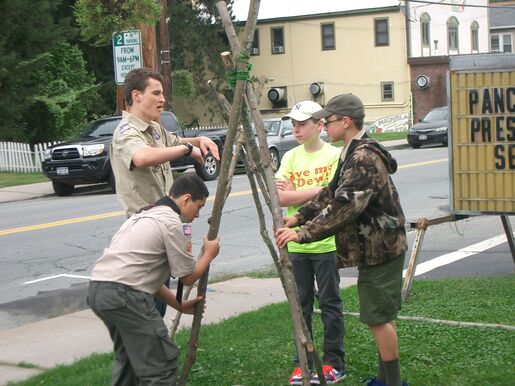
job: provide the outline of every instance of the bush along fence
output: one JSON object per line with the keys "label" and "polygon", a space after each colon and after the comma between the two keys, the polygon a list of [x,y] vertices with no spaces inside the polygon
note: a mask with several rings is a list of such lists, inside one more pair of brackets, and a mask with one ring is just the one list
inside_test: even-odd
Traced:
{"label": "bush along fence", "polygon": [[0,142],[0,171],[7,172],[23,172],[27,173],[34,172],[41,172],[42,169],[41,164],[44,158],[44,151],[49,147],[60,142],[51,142],[35,144],[31,149],[30,144],[14,142]]}

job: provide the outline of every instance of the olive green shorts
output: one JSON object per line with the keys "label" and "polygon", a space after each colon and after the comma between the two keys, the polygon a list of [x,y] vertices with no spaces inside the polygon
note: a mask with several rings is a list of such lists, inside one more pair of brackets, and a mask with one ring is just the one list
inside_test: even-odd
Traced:
{"label": "olive green shorts", "polygon": [[404,261],[404,255],[382,264],[370,267],[359,268],[358,281],[358,291],[360,307],[360,321],[368,325],[377,325],[387,323],[396,319],[397,314],[401,307],[402,276]]}

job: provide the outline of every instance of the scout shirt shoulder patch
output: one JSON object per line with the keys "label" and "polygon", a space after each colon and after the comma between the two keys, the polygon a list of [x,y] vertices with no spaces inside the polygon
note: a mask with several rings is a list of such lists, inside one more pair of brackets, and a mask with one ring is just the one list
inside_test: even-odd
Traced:
{"label": "scout shirt shoulder patch", "polygon": [[[183,233],[185,237],[191,238],[192,232],[192,228],[191,224],[183,224]],[[187,253],[191,253],[192,251],[192,244],[191,240],[188,240],[186,244],[186,248],[185,249]]]}
{"label": "scout shirt shoulder patch", "polygon": [[159,133],[160,132],[154,131],[153,135],[155,140],[157,141],[160,140],[161,136]]}
{"label": "scout shirt shoulder patch", "polygon": [[122,135],[127,132],[130,128],[129,124],[127,123],[124,124],[119,127],[119,133]]}
{"label": "scout shirt shoulder patch", "polygon": [[192,234],[192,228],[191,224],[183,224],[183,234],[186,236],[191,236]]}

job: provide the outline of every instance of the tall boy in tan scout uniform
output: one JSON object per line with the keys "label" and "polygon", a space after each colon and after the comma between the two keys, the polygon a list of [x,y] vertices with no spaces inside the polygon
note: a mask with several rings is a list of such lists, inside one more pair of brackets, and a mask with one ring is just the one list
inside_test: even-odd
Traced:
{"label": "tall boy in tan scout uniform", "polygon": [[[290,242],[307,243],[332,235],[336,236],[337,256],[341,267],[358,266],[358,289],[360,308],[360,320],[367,325],[374,336],[379,356],[378,374],[368,382],[367,386],[400,386],[404,384],[400,376],[399,354],[395,320],[401,305],[402,272],[407,242],[405,230],[405,220],[398,194],[390,175],[397,170],[397,162],[383,146],[367,136],[363,127],[364,107],[360,99],[351,94],[342,94],[332,98],[322,110],[313,114],[314,118],[325,119],[325,128],[331,141],[343,140],[345,144],[334,179],[294,215],[285,219],[285,227],[276,231],[276,243],[282,249]],[[300,224],[298,230],[292,229]]]}
{"label": "tall boy in tan scout uniform", "polygon": [[192,254],[190,222],[197,218],[200,210],[204,205],[209,193],[203,181],[193,173],[178,178],[172,186],[170,196],[166,196],[127,219],[113,238],[110,245],[96,262],[92,272],[88,295],[88,303],[97,316],[102,319],[108,329],[114,345],[115,359],[112,371],[112,385],[162,385],[170,386],[176,384],[179,349],[169,338],[167,329],[153,302],[153,297],[157,296],[170,306],[184,313],[193,313],[195,304],[203,298],[181,301],[162,282],[171,275],[179,278],[185,285],[191,285],[203,274],[219,251],[219,239],[209,241],[204,237],[203,255],[196,261]]}
{"label": "tall boy in tan scout uniform", "polygon": [[164,107],[165,100],[163,95],[162,76],[157,72],[147,68],[132,69],[125,77],[124,90],[124,97],[129,111],[123,111],[123,118],[113,134],[110,157],[113,172],[115,176],[117,195],[128,216],[133,214],[142,207],[151,204],[168,193],[173,181],[172,173],[169,162],[182,156],[189,155],[199,162],[203,163],[202,153],[206,154],[210,151],[217,160],[219,157],[217,145],[209,138],[202,136],[191,138],[182,138],[166,130],[159,124],[160,114]]}
{"label": "tall boy in tan scout uniform", "polygon": [[[123,111],[123,118],[113,134],[110,155],[111,165],[115,178],[117,195],[128,217],[143,207],[153,203],[162,197],[168,194],[173,181],[173,177],[169,161],[188,154],[199,162],[203,163],[202,153],[211,152],[215,158],[219,158],[217,145],[207,137],[181,138],[174,133],[170,133],[159,124],[160,113],[163,109],[165,101],[163,93],[162,76],[157,72],[148,68],[140,68],[131,71],[125,76],[124,91],[124,97],[129,111]],[[156,299],[156,304],[162,317],[166,312],[166,305]],[[169,279],[165,282],[168,286]]]}

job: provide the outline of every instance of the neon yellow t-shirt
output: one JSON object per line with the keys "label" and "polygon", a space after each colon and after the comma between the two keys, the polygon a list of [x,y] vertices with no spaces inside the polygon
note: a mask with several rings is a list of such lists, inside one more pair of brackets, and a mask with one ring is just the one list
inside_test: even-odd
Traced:
{"label": "neon yellow t-shirt", "polygon": [[[341,150],[328,143],[324,143],[324,147],[318,151],[312,153],[306,152],[303,145],[298,146],[290,151],[286,152],[281,161],[280,167],[276,174],[276,179],[288,179],[292,181],[296,190],[300,191],[320,186],[325,187],[332,179],[337,168]],[[325,239],[310,243],[301,244],[293,242],[288,242],[288,252],[309,253],[313,254],[330,252],[336,250],[334,236]],[[301,206],[290,206],[286,208],[286,216],[293,216]]]}

